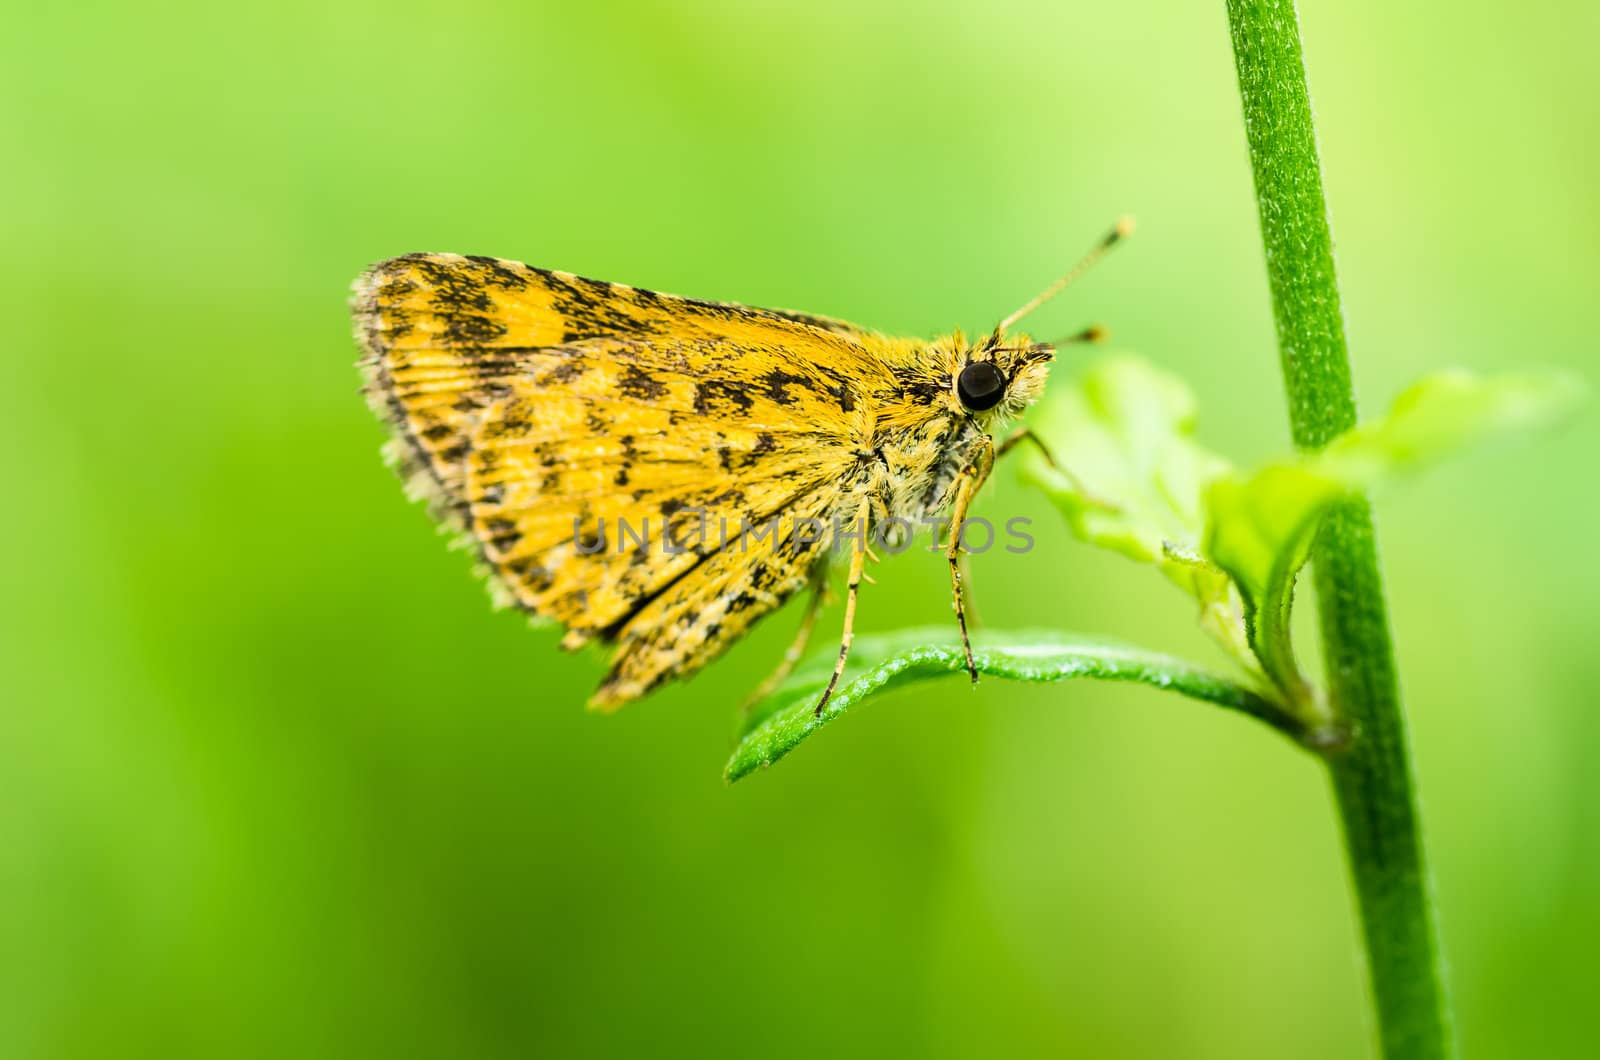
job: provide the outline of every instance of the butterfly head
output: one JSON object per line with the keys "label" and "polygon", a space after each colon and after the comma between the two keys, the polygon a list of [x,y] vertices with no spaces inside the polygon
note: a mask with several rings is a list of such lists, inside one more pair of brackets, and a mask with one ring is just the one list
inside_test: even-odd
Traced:
{"label": "butterfly head", "polygon": [[[967,347],[956,338],[957,361],[951,383],[954,396],[961,409],[980,421],[1016,417],[1036,400],[1042,391],[1058,343],[1038,343],[1021,334],[1007,334],[1008,329],[1066,288],[1104,254],[1134,230],[1132,217],[1124,217],[1068,272],[999,323],[987,337]],[[1103,337],[1099,327],[1092,327],[1062,342],[1096,342]]]}
{"label": "butterfly head", "polygon": [[963,411],[979,420],[1008,419],[1020,415],[1042,392],[1055,351],[1052,345],[1034,342],[1024,335],[1004,336],[998,331],[965,348],[953,371],[951,384],[956,401]]}

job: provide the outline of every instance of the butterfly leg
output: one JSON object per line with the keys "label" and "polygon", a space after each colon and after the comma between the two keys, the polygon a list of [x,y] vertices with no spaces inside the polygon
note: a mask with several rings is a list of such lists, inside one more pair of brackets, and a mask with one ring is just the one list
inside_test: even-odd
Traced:
{"label": "butterfly leg", "polygon": [[832,695],[843,673],[853,638],[853,626],[859,586],[863,578],[865,561],[867,554],[865,529],[863,525],[863,533],[852,553],[847,584],[847,591],[842,638],[838,657],[828,684],[813,711],[819,718]]}
{"label": "butterfly leg", "polygon": [[1097,496],[1088,489],[1081,479],[1068,468],[1057,462],[1050,450],[1039,436],[1028,427],[1020,427],[1008,436],[998,447],[995,454],[997,459],[1024,442],[1030,442],[1036,447],[1049,467],[1066,479],[1074,492],[1090,505],[1108,511],[1118,511],[1118,505]]}
{"label": "butterfly leg", "polygon": [[[1088,492],[1074,475],[1057,463],[1049,449],[1037,433],[1027,427],[1019,427],[1002,441],[994,451],[995,462],[1023,442],[1030,442],[1037,448],[1048,465],[1070,480],[1074,488],[1081,494],[1089,496]],[[962,594],[962,604],[968,627],[981,625],[977,608],[969,590]],[[967,552],[961,552],[959,557],[961,581],[963,585],[970,582],[970,569]]]}
{"label": "butterfly leg", "polygon": [[796,635],[777,667],[747,698],[741,707],[741,712],[747,714],[758,703],[770,696],[791,674],[804,652],[827,594],[826,573],[826,564],[819,564],[813,573],[810,586],[811,592]]}
{"label": "butterfly leg", "polygon": [[966,618],[967,625],[971,628],[981,627],[983,623],[970,587],[971,578],[969,553],[962,551],[958,559],[960,567],[961,578],[964,589],[962,603]]}
{"label": "butterfly leg", "polygon": [[1044,442],[1030,427],[1019,427],[1004,439],[997,448],[995,452],[996,459],[1003,456],[1022,442],[1029,442],[1036,446],[1048,465],[1057,470],[1062,470]]}
{"label": "butterfly leg", "polygon": [[958,621],[967,668],[973,684],[977,683],[978,676],[970,642],[964,596],[964,582],[961,558],[961,529],[966,519],[971,502],[990,474],[997,454],[991,437],[983,436],[973,451],[973,456],[961,470],[956,484],[950,524],[950,539],[946,551],[952,582],[954,608]]}

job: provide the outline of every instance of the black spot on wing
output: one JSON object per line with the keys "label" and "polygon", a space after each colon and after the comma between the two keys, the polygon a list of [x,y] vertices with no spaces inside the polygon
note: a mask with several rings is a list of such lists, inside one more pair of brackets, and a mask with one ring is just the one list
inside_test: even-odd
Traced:
{"label": "black spot on wing", "polygon": [[417,283],[408,277],[401,275],[397,275],[388,278],[376,288],[376,293],[380,300],[391,301],[402,299],[417,289]]}
{"label": "black spot on wing", "polygon": [[788,390],[791,386],[815,391],[816,385],[808,376],[787,372],[781,369],[772,369],[763,378],[767,388],[767,396],[777,404],[785,406],[792,404],[796,399]]}
{"label": "black spot on wing", "polygon": [[501,553],[509,551],[523,538],[514,520],[501,517],[494,517],[485,521],[483,526],[488,542]]}
{"label": "black spot on wing", "polygon": [[761,456],[776,449],[776,439],[772,433],[763,431],[758,434],[753,444],[747,449],[740,447],[725,445],[720,446],[718,450],[719,464],[724,471],[742,470],[758,463]]}
{"label": "black spot on wing", "polygon": [[758,604],[761,599],[747,590],[741,590],[729,598],[726,604],[726,611],[731,615],[743,612]]}
{"label": "black spot on wing", "polygon": [[539,376],[537,382],[543,386],[554,386],[568,384],[583,374],[587,366],[582,358],[574,356],[561,362]]}
{"label": "black spot on wing", "polygon": [[484,283],[488,286],[515,291],[523,290],[527,285],[527,279],[518,269],[517,264],[490,257],[470,254],[467,258],[479,271]]}
{"label": "black spot on wing", "polygon": [[619,377],[616,385],[619,392],[624,396],[643,401],[657,401],[668,393],[668,386],[636,365],[629,365]]}
{"label": "black spot on wing", "polygon": [[420,286],[426,286],[430,305],[442,324],[445,337],[452,345],[470,347],[489,345],[506,334],[506,328],[493,318],[494,302],[490,292],[496,290],[521,290],[527,282],[506,263],[494,259],[444,257],[421,254],[395,259],[395,266],[410,269],[421,280],[420,284],[406,276],[398,276],[386,282],[381,292],[384,297],[397,298],[412,293]]}
{"label": "black spot on wing", "polygon": [[725,380],[703,380],[695,385],[694,408],[699,415],[729,414],[741,416],[753,406],[753,399],[742,384]]}
{"label": "black spot on wing", "polygon": [[553,584],[554,578],[553,572],[539,563],[536,557],[524,556],[507,561],[502,569],[505,574],[524,584],[529,591],[535,594],[545,591]]}
{"label": "black spot on wing", "polygon": [[635,302],[640,306],[647,309],[658,311],[666,307],[666,298],[654,291],[641,288],[632,288],[631,294]]}
{"label": "black spot on wing", "polygon": [[445,335],[455,344],[466,346],[478,346],[490,344],[507,333],[507,328],[502,324],[483,315],[467,312],[453,312],[441,315],[445,323]]}
{"label": "black spot on wing", "polygon": [[569,343],[591,338],[609,336],[637,336],[655,334],[658,330],[653,322],[630,310],[624,293],[632,290],[608,282],[538,270],[552,295],[552,309],[565,321],[562,342]]}
{"label": "black spot on wing", "polygon": [[443,314],[472,311],[485,312],[491,308],[492,302],[480,273],[454,259],[442,259],[426,255],[419,255],[409,259],[427,284],[431,292],[431,303]]}

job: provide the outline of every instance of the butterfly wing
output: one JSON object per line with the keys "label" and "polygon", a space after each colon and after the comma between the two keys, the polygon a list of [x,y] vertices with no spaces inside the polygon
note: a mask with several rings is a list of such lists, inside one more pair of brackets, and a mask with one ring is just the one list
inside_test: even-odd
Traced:
{"label": "butterfly wing", "polygon": [[568,627],[568,647],[592,638],[619,643],[612,668],[593,702],[610,707],[640,696],[668,677],[685,676],[707,663],[806,582],[824,544],[794,533],[800,519],[829,523],[842,504],[859,455],[853,441],[872,432],[863,395],[888,384],[869,348],[877,336],[826,318],[685,299],[487,258],[416,254],[377,265],[358,282],[355,309],[369,399],[396,433],[391,449],[415,493],[472,542],[504,600]]}

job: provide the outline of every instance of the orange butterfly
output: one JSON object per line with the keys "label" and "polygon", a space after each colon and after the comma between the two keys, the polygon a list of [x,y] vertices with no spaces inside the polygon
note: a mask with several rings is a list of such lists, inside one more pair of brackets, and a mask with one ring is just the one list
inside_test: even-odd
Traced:
{"label": "orange butterfly", "polygon": [[[873,538],[893,544],[944,516],[958,528],[998,456],[1031,435],[1024,429],[996,442],[995,431],[1040,395],[1055,348],[1007,331],[1132,229],[1124,220],[1073,270],[975,342],[956,333],[931,341],[889,337],[827,317],[677,297],[486,257],[417,253],[378,263],[356,281],[353,308],[368,401],[394,432],[386,451],[416,496],[471,543],[499,600],[566,627],[562,646],[571,650],[592,640],[615,645],[611,666],[590,705],[609,710],[700,669],[800,589],[812,590],[797,640],[756,696],[776,686],[796,663],[818,615],[831,553],[848,554],[846,609],[838,660],[818,713],[831,695],[849,652],[857,598]],[[945,548],[964,645],[967,639],[958,532]]]}

